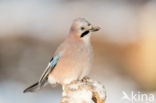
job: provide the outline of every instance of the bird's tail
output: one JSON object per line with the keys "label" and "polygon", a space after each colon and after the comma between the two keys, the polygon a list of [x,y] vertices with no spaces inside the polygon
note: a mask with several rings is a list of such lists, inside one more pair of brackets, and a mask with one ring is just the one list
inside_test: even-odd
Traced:
{"label": "bird's tail", "polygon": [[30,92],[34,92],[40,89],[41,87],[39,84],[39,82],[36,83],[30,86],[23,91],[23,93]]}

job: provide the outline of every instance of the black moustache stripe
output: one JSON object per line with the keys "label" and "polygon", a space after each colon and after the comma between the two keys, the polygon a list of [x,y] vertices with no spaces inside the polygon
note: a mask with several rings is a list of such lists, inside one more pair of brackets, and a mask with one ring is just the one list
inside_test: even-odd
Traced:
{"label": "black moustache stripe", "polygon": [[86,31],[81,34],[81,38],[88,34],[90,31],[88,30]]}

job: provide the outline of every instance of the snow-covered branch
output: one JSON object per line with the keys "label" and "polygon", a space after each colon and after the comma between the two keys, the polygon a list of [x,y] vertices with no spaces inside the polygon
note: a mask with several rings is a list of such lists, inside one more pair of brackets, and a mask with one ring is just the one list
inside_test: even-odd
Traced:
{"label": "snow-covered branch", "polygon": [[104,86],[100,83],[96,81],[94,81],[88,78],[84,78],[83,80],[79,81],[74,81],[71,83],[63,87],[63,90],[62,99],[60,103],[104,103],[106,99],[106,92]]}

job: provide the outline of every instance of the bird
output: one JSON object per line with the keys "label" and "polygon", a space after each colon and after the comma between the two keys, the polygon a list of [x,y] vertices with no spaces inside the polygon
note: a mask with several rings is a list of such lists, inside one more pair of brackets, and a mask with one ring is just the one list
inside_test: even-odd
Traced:
{"label": "bird", "polygon": [[74,19],[70,29],[69,32],[68,36],[65,39],[56,50],[53,55],[52,59],[51,59],[42,75],[38,81],[34,84],[30,86],[23,91],[24,93],[29,92],[34,92],[39,90],[44,87],[48,84],[55,84],[57,83],[62,85],[63,86],[68,84],[72,82],[72,81],[81,80],[88,75],[92,66],[93,57],[93,53],[91,41],[91,36],[92,32],[94,32],[100,30],[100,27],[98,26],[93,25],[88,21],[84,18],[79,18],[81,17]]}

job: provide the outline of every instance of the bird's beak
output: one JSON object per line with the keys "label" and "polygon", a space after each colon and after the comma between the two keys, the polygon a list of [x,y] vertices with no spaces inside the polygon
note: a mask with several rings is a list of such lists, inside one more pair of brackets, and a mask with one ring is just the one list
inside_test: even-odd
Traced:
{"label": "bird's beak", "polygon": [[93,32],[101,30],[100,29],[100,27],[98,26],[92,26],[92,28],[90,30]]}
{"label": "bird's beak", "polygon": [[100,27],[98,26],[88,26],[86,27],[85,28],[85,29],[90,31],[93,32],[101,30],[100,29]]}

